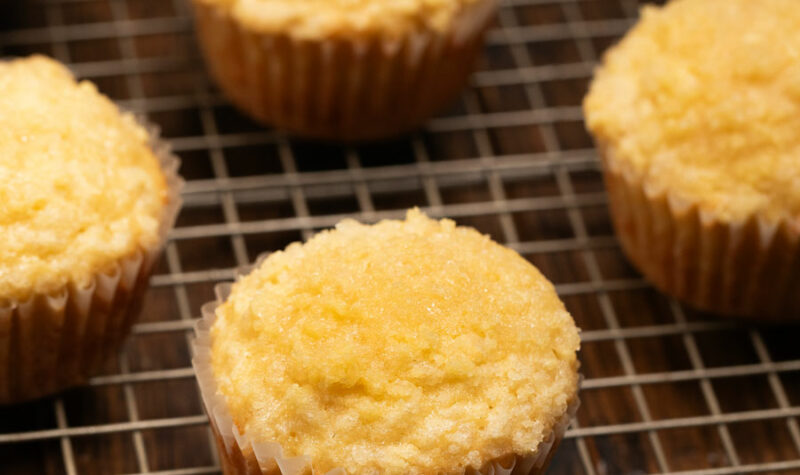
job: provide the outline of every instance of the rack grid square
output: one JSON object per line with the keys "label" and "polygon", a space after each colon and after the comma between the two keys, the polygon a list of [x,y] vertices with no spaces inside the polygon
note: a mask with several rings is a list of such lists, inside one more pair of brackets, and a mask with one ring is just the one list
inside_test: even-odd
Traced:
{"label": "rack grid square", "polygon": [[522,253],[551,279],[582,329],[583,406],[553,462],[549,473],[589,475],[651,473],[673,474],[800,473],[800,347],[795,343],[798,327],[762,326],[716,318],[687,309],[651,288],[623,257],[610,225],[597,157],[583,125],[580,104],[598,57],[632,25],[639,9],[635,0],[503,0],[478,70],[456,104],[413,134],[386,142],[354,146],[329,145],[297,140],[256,125],[232,108],[208,79],[194,42],[190,9],[184,0],[30,0],[4,3],[0,17],[0,58],[41,52],[58,58],[122,105],[155,121],[182,160],[185,205],[146,297],[142,317],[123,351],[90,384],[47,399],[0,409],[0,473],[91,474],[98,473],[219,474],[219,466],[190,365],[189,334],[202,304],[213,298],[214,284],[231,279],[235,267],[252,261],[260,253],[280,249],[348,216],[367,221],[402,216],[405,208],[417,205],[433,216],[447,216],[474,227]]}

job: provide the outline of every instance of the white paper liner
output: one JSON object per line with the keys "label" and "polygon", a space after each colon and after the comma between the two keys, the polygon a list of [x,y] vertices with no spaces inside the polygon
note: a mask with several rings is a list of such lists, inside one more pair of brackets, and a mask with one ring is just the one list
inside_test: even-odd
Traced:
{"label": "white paper liner", "polygon": [[337,140],[364,140],[380,138],[413,129],[454,99],[463,87],[482,48],[484,31],[488,28],[496,8],[496,0],[480,0],[463,9],[446,32],[416,31],[402,38],[335,38],[316,40],[297,39],[288,34],[258,33],[241,26],[224,8],[203,0],[193,0],[198,38],[208,68],[224,93],[238,107],[259,121],[304,136]]}
{"label": "white paper liner", "polygon": [[[232,282],[215,285],[216,300],[205,304],[201,309],[202,317],[195,326],[195,337],[192,342],[193,356],[192,361],[201,395],[220,453],[223,472],[227,475],[256,474],[285,475],[311,474],[311,458],[305,455],[289,456],[278,442],[255,442],[246,434],[239,431],[230,414],[224,395],[218,390],[211,365],[211,341],[210,330],[216,318],[216,309],[231,294]],[[555,425],[546,439],[541,442],[535,451],[529,454],[513,454],[490,461],[479,469],[469,467],[464,471],[464,475],[542,475],[581,403],[576,392],[565,413]],[[260,255],[255,264],[238,268],[236,272],[236,280],[249,273],[267,257],[269,253]],[[348,472],[341,467],[329,471],[324,475],[343,475]]]}
{"label": "white paper liner", "polygon": [[85,287],[70,283],[49,294],[34,294],[25,301],[11,301],[0,305],[0,405],[38,398],[83,382],[92,375],[111,353],[117,350],[128,333],[139,312],[142,297],[147,287],[151,271],[166,242],[168,232],[174,225],[181,203],[180,192],[184,183],[178,174],[179,159],[171,153],[169,146],[159,139],[158,129],[139,119],[150,135],[150,144],[160,163],[167,184],[167,202],[160,218],[157,243],[149,247],[140,247],[111,266],[110,270],[96,274]]}
{"label": "white paper liner", "polygon": [[696,203],[688,203],[666,190],[657,190],[646,187],[626,169],[620,165],[611,146],[598,144],[602,159],[612,221],[625,253],[645,277],[661,290],[696,308],[723,315],[753,317],[778,320],[800,318],[800,224],[787,221],[770,223],[762,215],[754,215],[738,222],[730,222],[700,208]]}

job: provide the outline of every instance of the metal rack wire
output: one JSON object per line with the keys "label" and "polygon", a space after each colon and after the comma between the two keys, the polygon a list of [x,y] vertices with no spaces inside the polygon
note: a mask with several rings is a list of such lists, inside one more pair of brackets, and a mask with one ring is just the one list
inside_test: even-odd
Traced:
{"label": "metal rack wire", "polygon": [[0,12],[0,56],[46,53],[60,59],[124,106],[146,115],[160,126],[183,161],[181,172],[187,179],[185,206],[145,301],[142,318],[125,350],[85,387],[21,406],[0,408],[0,473],[131,473],[194,474],[218,473],[219,469],[193,379],[187,337],[201,304],[212,298],[213,284],[232,278],[233,268],[350,216],[367,221],[401,216],[406,207],[418,205],[434,216],[448,216],[486,232],[526,256],[553,280],[583,332],[583,408],[552,464],[551,473],[675,473],[710,474],[800,472],[800,376],[800,350],[794,342],[796,327],[766,327],[719,319],[685,309],[648,286],[623,258],[610,226],[596,157],[581,121],[580,102],[598,56],[630,27],[639,6],[632,0],[504,0],[480,67],[457,105],[412,135],[388,142],[349,147],[297,141],[255,125],[234,111],[209,83],[193,42],[190,14],[183,0],[31,0],[5,5]]}

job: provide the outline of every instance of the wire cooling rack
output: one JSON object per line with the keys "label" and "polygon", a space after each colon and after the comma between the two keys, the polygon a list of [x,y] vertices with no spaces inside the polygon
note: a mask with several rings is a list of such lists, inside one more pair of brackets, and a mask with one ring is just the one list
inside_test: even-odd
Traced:
{"label": "wire cooling rack", "polygon": [[800,472],[800,348],[797,327],[761,327],[699,314],[682,307],[649,287],[624,259],[611,229],[596,155],[582,124],[580,103],[597,57],[630,27],[639,7],[633,0],[578,1],[504,0],[479,69],[457,104],[416,133],[393,141],[348,147],[298,141],[254,124],[234,111],[209,82],[193,42],[190,12],[182,0],[29,0],[0,4],[0,57],[39,52],[55,56],[127,108],[143,113],[159,125],[183,161],[181,172],[187,180],[185,206],[147,296],[141,320],[126,347],[89,385],[37,402],[0,409],[0,474],[117,473],[207,474],[220,471],[192,374],[187,338],[202,303],[213,298],[213,284],[232,278],[232,269],[351,215],[365,221],[402,216],[404,208],[418,205],[434,216],[449,216],[489,234],[524,254],[552,280],[583,331],[583,406],[550,468],[554,474],[680,473],[709,474]]}

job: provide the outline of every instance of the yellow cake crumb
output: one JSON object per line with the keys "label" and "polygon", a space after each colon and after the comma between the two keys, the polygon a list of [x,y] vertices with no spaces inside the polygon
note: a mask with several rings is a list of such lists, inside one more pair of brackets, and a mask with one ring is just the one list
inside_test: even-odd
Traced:
{"label": "yellow cake crumb", "polygon": [[379,35],[383,37],[400,37],[412,32],[424,30],[445,31],[461,11],[480,0],[394,0],[390,1],[368,0],[199,0],[204,2],[217,5],[227,10],[242,24],[263,33],[284,33],[291,36],[308,39],[370,35]]}
{"label": "yellow cake crumb", "polygon": [[85,285],[92,276],[143,246],[154,245],[158,239],[158,225],[167,197],[166,184],[158,160],[150,149],[148,134],[129,114],[123,114],[89,82],[77,83],[67,69],[53,60],[40,56],[0,62],[0,235],[0,303],[25,300],[33,293],[50,293],[69,283]]}
{"label": "yellow cake crumb", "polygon": [[576,394],[579,338],[575,324],[546,278],[518,254],[470,228],[458,227],[450,220],[435,221],[412,209],[405,221],[387,220],[371,226],[346,219],[333,230],[321,232],[304,244],[296,243],[269,256],[257,269],[234,284],[230,297],[218,309],[212,330],[211,364],[215,379],[237,427],[257,442],[278,441],[289,455],[309,455],[317,474],[341,466],[350,474],[453,474],[503,455],[532,453],[564,414]]}
{"label": "yellow cake crumb", "polygon": [[800,53],[800,3],[795,0],[675,0],[662,8],[651,6],[643,8],[640,21],[619,44],[607,53],[584,103],[588,127],[600,142],[612,148],[612,165],[641,180],[654,192],[668,190],[688,202],[699,203],[702,209],[734,222],[758,214],[773,222],[786,219],[800,226]]}

